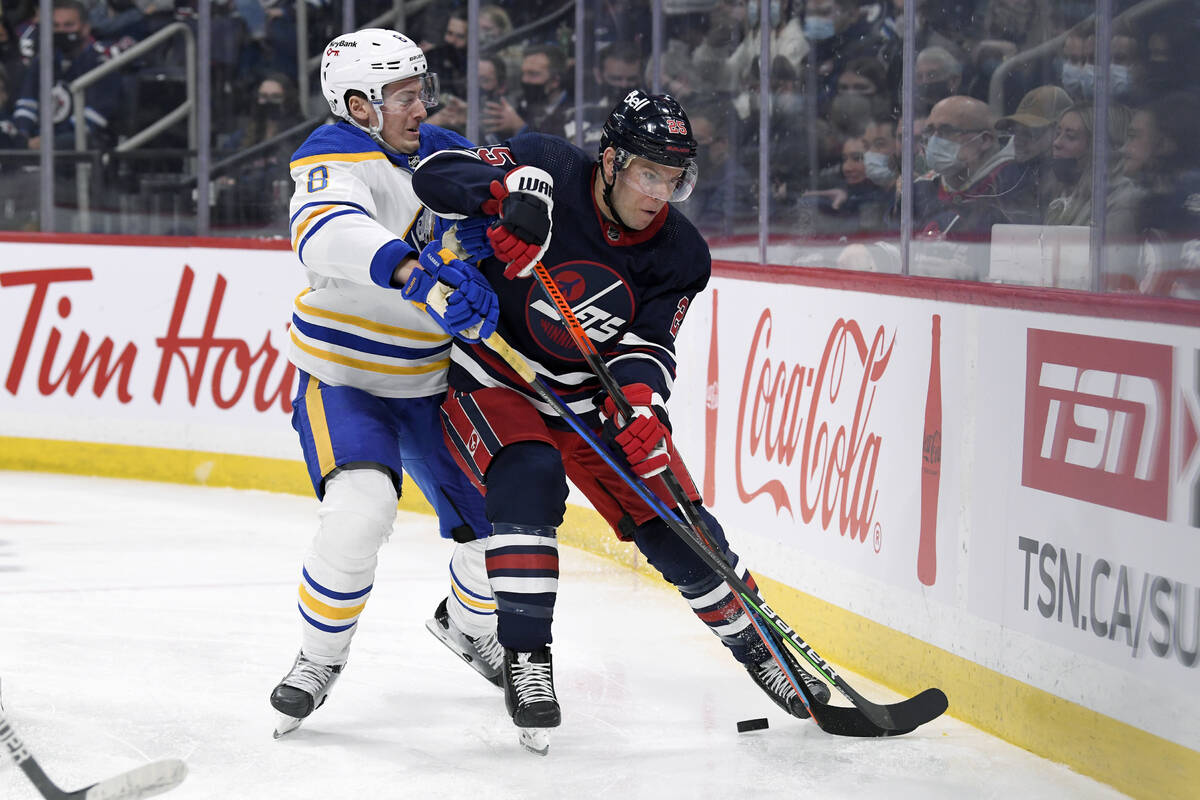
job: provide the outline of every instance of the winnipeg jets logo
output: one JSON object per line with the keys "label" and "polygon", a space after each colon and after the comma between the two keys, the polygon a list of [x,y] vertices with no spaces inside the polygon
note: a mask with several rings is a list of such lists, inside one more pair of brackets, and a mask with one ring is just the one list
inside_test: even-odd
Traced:
{"label": "winnipeg jets logo", "polygon": [[[574,261],[551,268],[552,278],[590,339],[599,345],[616,342],[625,326],[633,318],[634,308],[632,292],[620,274],[610,267],[594,262]],[[536,283],[532,286],[527,315],[529,328],[543,349],[559,358],[567,360],[582,360],[563,323],[554,304]]]}

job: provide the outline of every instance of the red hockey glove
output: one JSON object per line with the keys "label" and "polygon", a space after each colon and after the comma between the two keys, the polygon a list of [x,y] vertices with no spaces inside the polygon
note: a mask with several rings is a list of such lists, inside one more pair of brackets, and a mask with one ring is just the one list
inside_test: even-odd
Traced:
{"label": "red hockey glove", "polygon": [[603,396],[600,412],[604,425],[603,431],[606,438],[620,448],[633,471],[644,480],[663,472],[669,465],[671,444],[670,433],[665,421],[664,400],[647,385],[640,382],[623,387],[623,393],[633,408],[634,418],[627,423],[617,411],[616,406],[611,397]]}
{"label": "red hockey glove", "polygon": [[508,279],[528,277],[548,246],[551,238],[553,202],[553,178],[544,170],[530,166],[520,166],[507,173],[503,182],[493,181],[489,188],[493,197],[480,206],[483,213],[491,215],[498,214],[499,218],[488,230],[487,234],[496,257],[507,264],[504,274]]}

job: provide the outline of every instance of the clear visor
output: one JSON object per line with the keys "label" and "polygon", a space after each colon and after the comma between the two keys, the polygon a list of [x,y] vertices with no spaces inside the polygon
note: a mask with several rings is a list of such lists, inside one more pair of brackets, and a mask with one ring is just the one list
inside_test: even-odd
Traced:
{"label": "clear visor", "polygon": [[427,73],[414,79],[408,79],[384,86],[384,100],[378,105],[383,113],[403,113],[409,111],[418,100],[427,109],[439,104],[439,81],[436,73]]}
{"label": "clear visor", "polygon": [[674,167],[658,164],[639,157],[628,157],[624,165],[617,173],[617,179],[639,192],[653,198],[668,202],[680,202],[686,200],[692,192],[698,176],[698,171],[695,162],[690,162],[686,168]]}

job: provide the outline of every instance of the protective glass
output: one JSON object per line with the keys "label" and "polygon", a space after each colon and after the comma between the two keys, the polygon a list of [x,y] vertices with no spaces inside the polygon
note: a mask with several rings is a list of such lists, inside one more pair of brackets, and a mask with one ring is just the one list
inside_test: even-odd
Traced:
{"label": "protective glass", "polygon": [[403,113],[409,111],[414,104],[419,101],[428,109],[439,105],[439,93],[440,87],[437,73],[427,73],[417,77],[417,83],[407,86],[403,89],[398,91],[392,88],[396,84],[388,84],[384,89],[384,99],[380,105],[381,110],[385,113]]}
{"label": "protective glass", "polygon": [[618,162],[624,164],[617,173],[617,179],[639,192],[653,198],[669,202],[682,202],[690,196],[697,180],[698,172],[695,162],[689,162],[686,168],[673,167],[657,164],[641,158],[618,152]]}

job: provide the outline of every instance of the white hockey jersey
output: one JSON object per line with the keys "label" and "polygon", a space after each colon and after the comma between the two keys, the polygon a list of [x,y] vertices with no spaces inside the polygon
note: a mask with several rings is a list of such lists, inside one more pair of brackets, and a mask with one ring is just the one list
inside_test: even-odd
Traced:
{"label": "white hockey jersey", "polygon": [[445,392],[451,339],[428,315],[404,299],[390,281],[394,268],[408,255],[418,252],[431,239],[434,215],[421,206],[411,187],[411,173],[419,159],[444,148],[471,146],[461,136],[435,126],[421,125],[419,152],[413,156],[387,153],[365,132],[343,121],[316,129],[292,157],[290,168],[296,186],[291,202],[291,247],[307,270],[309,286],[295,301],[290,337],[289,360],[299,368],[327,384],[352,386],[382,397],[421,397]]}

